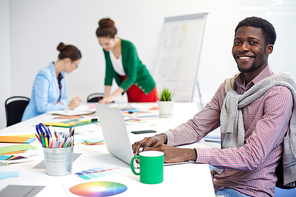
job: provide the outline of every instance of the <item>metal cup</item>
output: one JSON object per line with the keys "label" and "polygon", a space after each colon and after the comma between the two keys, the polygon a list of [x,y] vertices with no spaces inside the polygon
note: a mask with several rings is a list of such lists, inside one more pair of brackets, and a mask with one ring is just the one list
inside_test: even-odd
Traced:
{"label": "metal cup", "polygon": [[62,148],[43,148],[46,167],[46,174],[53,176],[61,176],[71,174],[72,170],[73,156],[73,145],[72,147]]}

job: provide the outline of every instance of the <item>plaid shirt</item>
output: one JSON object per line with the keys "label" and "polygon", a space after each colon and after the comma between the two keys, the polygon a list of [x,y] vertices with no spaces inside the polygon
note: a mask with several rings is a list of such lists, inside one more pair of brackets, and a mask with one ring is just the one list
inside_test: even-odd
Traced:
{"label": "plaid shirt", "polygon": [[[283,86],[275,86],[265,93],[263,96],[242,109],[245,132],[245,138],[244,145],[240,147],[221,149],[214,148],[208,149],[197,148],[197,163],[209,164],[226,170],[220,175],[214,172],[213,176],[213,180],[215,191],[227,188],[234,189],[242,193],[253,196],[274,196],[275,190],[275,184],[277,180],[275,173],[275,169],[282,154],[282,142],[285,134],[288,128],[293,106],[293,98],[289,89]],[[192,143],[200,140],[211,131],[220,126],[220,114],[226,94],[225,83],[222,83],[212,99],[204,108],[191,119],[185,123],[177,127],[166,132],[168,139],[168,145],[176,145]],[[266,68],[250,82],[245,87],[244,82],[244,75],[240,74],[235,80],[235,90],[240,94],[242,94],[263,79],[273,75],[269,67],[267,65]],[[225,134],[221,134],[221,140],[223,141]]]}

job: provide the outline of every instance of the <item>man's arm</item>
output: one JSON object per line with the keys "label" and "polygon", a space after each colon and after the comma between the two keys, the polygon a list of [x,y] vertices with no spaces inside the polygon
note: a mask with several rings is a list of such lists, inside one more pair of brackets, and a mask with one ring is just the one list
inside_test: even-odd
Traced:
{"label": "man's arm", "polygon": [[159,134],[152,137],[147,137],[140,141],[133,144],[132,147],[135,155],[139,154],[138,153],[138,150],[142,147],[144,152],[145,151],[149,149],[149,151],[160,151],[165,153],[164,156],[164,162],[172,163],[186,161],[195,161],[196,159],[196,151],[195,149],[183,148],[177,148],[172,146],[164,145],[166,144],[167,136],[164,134]]}
{"label": "man's arm", "polygon": [[164,152],[164,162],[170,163],[174,163],[186,161],[196,161],[197,157],[197,154],[195,149],[189,148],[177,148],[172,146],[161,144],[160,145],[152,147],[148,150],[155,151],[159,151]]}
{"label": "man's arm", "polygon": [[[289,89],[282,86],[275,86],[273,91],[271,91],[260,101],[264,105],[259,109],[264,110],[260,114],[261,118],[255,117],[256,121],[251,123],[246,131],[246,136],[245,143],[242,147],[237,147],[221,149],[206,149],[196,148],[198,157],[196,162],[210,164],[223,169],[231,169],[247,171],[253,171],[261,167],[263,162],[275,162],[273,158],[280,157],[281,151],[281,144],[284,136],[288,128],[290,118],[293,105],[293,98]],[[251,119],[252,114],[249,115],[251,116],[244,120]]]}
{"label": "man's arm", "polygon": [[209,103],[199,112],[191,119],[184,123],[179,126],[169,130],[165,133],[167,136],[167,145],[176,146],[180,145],[193,143],[199,141],[203,138],[210,132],[214,130],[220,126],[220,115],[224,100],[226,95],[225,88],[225,83],[222,83]]}
{"label": "man's arm", "polygon": [[191,160],[196,160],[196,154],[195,149],[174,148],[173,146],[192,143],[198,141],[204,137],[208,133],[216,128],[220,125],[220,109],[223,103],[225,95],[224,83],[222,83],[218,90],[212,99],[201,112],[197,113],[194,117],[185,123],[175,128],[170,130],[165,133],[156,135],[156,136],[145,138],[142,140],[133,144],[132,146],[134,154],[138,154],[139,149],[143,147],[143,151],[150,150],[158,150],[164,152],[165,162],[177,162]]}

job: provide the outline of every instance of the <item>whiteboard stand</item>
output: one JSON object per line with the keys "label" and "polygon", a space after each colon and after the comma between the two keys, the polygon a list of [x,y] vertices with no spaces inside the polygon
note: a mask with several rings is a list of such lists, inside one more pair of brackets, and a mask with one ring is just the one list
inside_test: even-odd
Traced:
{"label": "whiteboard stand", "polygon": [[202,98],[199,85],[198,78],[196,84],[199,98],[200,104],[200,110],[202,110],[203,109],[203,105]]}
{"label": "whiteboard stand", "polygon": [[201,108],[203,107],[199,85],[197,78],[198,69],[206,23],[207,13],[200,13],[198,14],[170,17],[165,18],[164,24],[162,30],[158,52],[155,71],[153,77],[156,83],[157,88],[160,92],[165,86],[175,92],[174,96],[174,100],[178,102],[193,102],[195,87],[197,87]]}

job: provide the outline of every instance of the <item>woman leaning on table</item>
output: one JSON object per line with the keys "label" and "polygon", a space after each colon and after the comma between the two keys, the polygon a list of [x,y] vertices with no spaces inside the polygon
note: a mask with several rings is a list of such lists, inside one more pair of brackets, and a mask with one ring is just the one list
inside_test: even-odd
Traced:
{"label": "woman leaning on table", "polygon": [[[155,86],[155,82],[147,69],[142,63],[138,56],[135,46],[129,41],[117,37],[117,30],[114,24],[114,21],[109,18],[104,18],[99,21],[99,26],[96,31],[96,35],[98,39],[100,45],[102,46],[105,58],[106,63],[105,82],[104,81],[105,87],[104,96],[102,100],[99,101],[100,104],[107,104],[115,100],[115,97],[125,92],[127,92],[128,102],[156,102],[158,99],[157,91]],[[110,95],[113,78],[114,78],[119,87],[119,88]]]}
{"label": "woman leaning on table", "polygon": [[64,78],[66,73],[70,73],[77,68],[81,60],[81,52],[75,46],[71,45],[66,45],[62,42],[56,47],[59,52],[58,59],[56,62],[50,62],[49,66],[39,71],[35,78],[32,90],[30,101],[24,112],[22,117],[22,121],[29,119],[41,114],[48,112],[48,111],[73,109],[79,105],[81,101],[81,97],[74,97],[69,104],[69,100],[68,102],[66,87]]}

